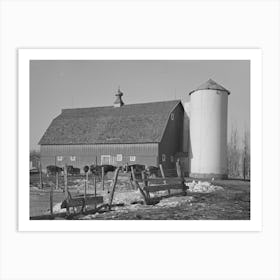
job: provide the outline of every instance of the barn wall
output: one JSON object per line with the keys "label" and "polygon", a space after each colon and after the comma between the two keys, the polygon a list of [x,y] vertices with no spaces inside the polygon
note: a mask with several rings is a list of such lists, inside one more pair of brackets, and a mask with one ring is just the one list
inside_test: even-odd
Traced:
{"label": "barn wall", "polygon": [[[41,155],[42,167],[44,171],[48,165],[53,165],[62,166],[65,164],[72,165],[75,167],[83,168],[85,165],[89,165],[96,162],[100,165],[101,163],[101,155],[110,155],[110,164],[117,165],[124,165],[125,163],[132,164],[141,164],[148,165],[157,166],[158,162],[158,143],[147,143],[145,144],[107,144],[85,145],[41,145]],[[117,156],[118,154],[123,156],[121,161],[117,161]],[[131,161],[131,156],[135,156],[135,161]]]}
{"label": "barn wall", "polygon": [[[183,107],[180,102],[174,109],[170,115],[162,140],[159,146],[159,162],[164,166],[162,167],[168,169],[175,168],[176,164],[176,153],[182,152],[183,130],[184,115],[184,111]],[[174,113],[174,118],[172,121],[171,114]],[[165,161],[163,161],[163,153],[165,156]]]}

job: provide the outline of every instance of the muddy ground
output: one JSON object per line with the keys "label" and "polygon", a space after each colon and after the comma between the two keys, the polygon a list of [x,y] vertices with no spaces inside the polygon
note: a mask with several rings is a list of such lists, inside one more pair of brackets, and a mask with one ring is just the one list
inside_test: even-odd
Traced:
{"label": "muddy ground", "polygon": [[[95,219],[104,220],[108,219],[121,220],[205,220],[246,220],[250,219],[250,182],[239,180],[219,180],[209,182],[213,185],[221,187],[213,191],[212,188],[208,193],[205,189],[186,192],[188,196],[184,196],[178,191],[172,191],[171,196],[167,196],[167,192],[159,192],[154,195],[162,198],[158,204],[154,205],[144,205],[141,195],[130,183],[127,176],[120,176],[118,182],[114,198],[113,203],[119,205],[113,207],[111,211],[106,211],[89,215],[79,215],[75,219]],[[44,178],[45,184],[43,190],[38,189],[38,181],[31,179],[30,200],[30,215],[33,216],[49,213],[49,185],[54,183],[52,178]],[[69,188],[72,195],[82,194],[84,190],[84,181],[83,177],[73,178],[69,178]],[[108,176],[103,190],[101,182],[97,182],[97,195],[102,195],[106,204],[109,200],[112,180],[110,176]],[[54,212],[61,212],[60,203],[63,199],[64,195],[62,189],[63,183],[61,180],[61,189],[54,191]],[[94,188],[92,179],[90,179],[89,186],[87,193],[94,194]]]}

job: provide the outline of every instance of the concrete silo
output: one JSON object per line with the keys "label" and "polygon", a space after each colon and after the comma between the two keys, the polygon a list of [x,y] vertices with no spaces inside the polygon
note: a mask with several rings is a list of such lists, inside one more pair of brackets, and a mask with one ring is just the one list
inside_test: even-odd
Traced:
{"label": "concrete silo", "polygon": [[210,79],[195,90],[190,92],[190,135],[189,152],[190,176],[192,177],[209,178],[227,178],[227,112],[229,91],[217,83]]}

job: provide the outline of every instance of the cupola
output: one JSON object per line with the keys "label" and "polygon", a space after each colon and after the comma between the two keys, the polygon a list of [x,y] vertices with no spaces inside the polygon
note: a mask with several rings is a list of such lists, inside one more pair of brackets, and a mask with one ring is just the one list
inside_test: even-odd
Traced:
{"label": "cupola", "polygon": [[113,104],[114,107],[121,107],[125,104],[124,103],[122,99],[123,94],[120,89],[119,87],[118,90],[117,94],[115,94],[116,98],[115,102]]}

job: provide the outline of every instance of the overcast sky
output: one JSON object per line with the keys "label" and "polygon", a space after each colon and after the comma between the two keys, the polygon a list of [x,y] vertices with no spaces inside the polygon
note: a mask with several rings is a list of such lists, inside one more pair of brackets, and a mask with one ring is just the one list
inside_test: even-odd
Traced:
{"label": "overcast sky", "polygon": [[119,86],[124,94],[123,101],[127,104],[179,99],[184,102],[189,100],[188,93],[210,78],[223,86],[231,92],[228,101],[228,136],[232,126],[236,126],[241,135],[245,126],[249,128],[250,120],[250,62],[233,60],[227,61],[206,61],[202,60],[198,61],[85,61],[41,61],[37,60],[30,63],[30,149],[39,149],[38,142],[53,119],[60,114],[62,108],[112,106],[115,99],[115,95]]}

